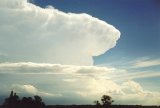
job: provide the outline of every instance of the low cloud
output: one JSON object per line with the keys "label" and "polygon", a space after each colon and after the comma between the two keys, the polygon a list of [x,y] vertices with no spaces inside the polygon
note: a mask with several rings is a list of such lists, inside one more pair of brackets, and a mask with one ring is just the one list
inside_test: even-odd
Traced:
{"label": "low cloud", "polygon": [[[91,103],[95,100],[99,99],[103,94],[111,95],[117,104],[150,104],[159,105],[159,100],[160,93],[155,91],[150,91],[145,89],[139,83],[134,81],[133,74],[131,80],[127,80],[125,76],[121,74],[128,74],[128,72],[126,71],[110,67],[83,66],[66,65],[54,64],[44,64],[28,62],[24,63],[6,63],[0,64],[0,77],[1,87],[1,91],[5,91],[5,89],[13,89],[19,92],[24,92],[32,94],[37,94],[42,95],[46,99],[48,97],[49,101],[45,101],[49,104],[52,103],[51,100],[54,100],[59,104],[62,104],[60,100],[66,99],[68,100],[66,104],[74,104],[74,102],[79,102],[79,104],[83,103],[84,104]],[[13,88],[6,88],[11,86]],[[115,79],[114,76],[118,76]],[[55,100],[57,99],[59,102]],[[85,98],[85,102],[83,101]],[[134,75],[137,76],[139,75]]]}
{"label": "low cloud", "polygon": [[99,19],[85,13],[78,14],[72,13],[66,13],[56,9],[52,7],[44,8],[39,7],[27,2],[27,0],[0,0],[0,14],[1,12],[0,21],[0,52],[7,54],[7,58],[2,58],[7,62],[19,62],[23,61],[36,62],[41,62],[76,65],[93,65],[93,56],[97,56],[104,53],[115,46],[117,41],[120,37],[120,32],[113,26]]}
{"label": "low cloud", "polygon": [[[68,65],[55,64],[43,63],[42,63],[24,62],[20,62],[16,63],[0,63],[0,73],[18,74],[38,74],[47,75],[51,74],[63,75],[65,74],[72,75],[79,77],[92,77],[102,79],[122,80],[124,80],[134,79],[141,78],[156,77],[160,76],[159,70],[158,72],[149,71],[151,70],[145,71],[134,71],[132,70],[131,72],[127,70],[123,69],[120,69],[112,67],[108,67],[90,66],[86,66]],[[73,81],[76,79],[72,78],[74,79],[65,79],[65,81]]]}
{"label": "low cloud", "polygon": [[123,83],[122,83],[121,87],[125,94],[120,96],[119,98],[121,102],[125,100],[128,100],[128,104],[133,104],[133,102],[136,104],[142,104],[142,103],[146,105],[158,105],[160,98],[159,99],[160,93],[158,92],[152,92],[148,90],[144,90],[144,88],[138,83],[132,80],[128,80],[130,81],[127,81]]}
{"label": "low cloud", "polygon": [[81,76],[83,75],[84,77],[95,75],[93,76],[97,76],[97,74],[99,74],[98,77],[102,76],[109,73],[113,72],[116,70],[113,68],[102,67],[90,66],[85,66],[69,65],[53,64],[45,63],[41,63],[25,62],[21,62],[17,63],[0,63],[0,73],[5,73],[22,74],[67,74]]}
{"label": "low cloud", "polygon": [[29,84],[23,85],[17,84],[13,84],[11,87],[13,91],[15,91],[20,94],[36,95],[45,96],[43,97],[48,96],[46,97],[50,96],[48,97],[53,96],[62,96],[59,94],[55,94],[42,91],[38,90],[35,86]]}

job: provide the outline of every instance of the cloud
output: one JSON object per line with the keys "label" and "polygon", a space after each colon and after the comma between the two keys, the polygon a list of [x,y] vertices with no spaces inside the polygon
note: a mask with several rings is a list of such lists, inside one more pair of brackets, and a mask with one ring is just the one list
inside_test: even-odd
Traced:
{"label": "cloud", "polygon": [[46,92],[40,91],[35,87],[34,86],[29,84],[23,85],[18,84],[14,84],[11,86],[12,90],[16,91],[17,93],[26,94],[24,93],[28,94],[33,95],[48,96],[46,97],[50,96],[48,97],[53,96],[59,96],[57,95],[62,96],[59,94],[55,94]]}
{"label": "cloud", "polygon": [[27,2],[27,0],[0,0],[0,14],[1,12],[0,21],[0,52],[9,55],[5,59],[6,62],[19,62],[23,61],[38,62],[56,63],[60,64],[83,65],[93,65],[93,56],[98,56],[104,53],[115,46],[117,41],[120,36],[120,32],[113,26],[99,19],[85,13],[78,14],[72,13],[66,13],[61,11],[54,8],[42,8],[35,5]]}
{"label": "cloud", "polygon": [[83,77],[88,76],[93,76],[91,75],[97,76],[95,75],[99,74],[99,76],[104,76],[102,75],[107,74],[116,70],[113,68],[100,67],[92,66],[85,66],[69,65],[53,64],[45,63],[41,63],[25,62],[20,62],[18,63],[0,63],[0,73],[10,73],[19,74],[17,73],[24,74],[68,74],[79,75],[79,76],[83,75]]}
{"label": "cloud", "polygon": [[128,81],[123,83],[122,85],[122,89],[127,91],[130,90],[130,93],[142,93],[143,92],[143,88],[140,86],[141,85],[131,80]]}
{"label": "cloud", "polygon": [[[19,63],[0,63],[0,73],[17,74],[31,74],[50,75],[66,75],[66,74],[75,76],[76,77],[91,77],[101,79],[111,79],[116,81],[123,80],[136,79],[141,78],[156,77],[160,76],[160,74],[159,72],[147,71],[132,71],[110,67],[89,66],[85,66],[69,65],[54,64],[44,63],[23,62],[22,62],[17,62]],[[65,81],[71,82],[77,80],[73,78],[71,79],[67,79],[66,77]]]}
{"label": "cloud", "polygon": [[[80,104],[80,102],[88,104],[99,98],[104,94],[109,94],[119,103],[123,104],[130,102],[137,104],[137,103],[146,104],[159,104],[159,92],[145,90],[140,84],[132,80],[127,81],[125,74],[132,79],[137,78],[139,74],[129,74],[127,70],[118,69],[111,67],[101,67],[93,66],[93,56],[99,56],[115,46],[117,41],[120,37],[120,31],[113,26],[99,19],[85,13],[78,14],[72,13],[66,13],[49,6],[45,8],[39,7],[27,2],[27,0],[1,0],[0,3],[0,52],[0,86],[3,88],[0,88],[2,94],[6,94],[9,90],[13,89],[19,93],[24,92],[28,94],[37,94],[51,98],[48,100],[64,100],[56,102],[60,104],[65,103],[68,104],[74,104],[75,100]],[[136,64],[138,65],[136,66],[145,67],[157,64],[157,62],[147,63]],[[145,77],[149,77],[152,75],[148,74]],[[145,73],[140,76],[144,77]],[[123,79],[120,81],[116,79],[118,79]],[[157,76],[157,73],[153,74]],[[84,65],[86,66],[79,66]]]}
{"label": "cloud", "polygon": [[133,104],[133,102],[137,104],[141,104],[144,103],[146,105],[158,105],[160,98],[159,99],[160,93],[158,92],[153,92],[146,90],[144,90],[142,86],[138,83],[132,80],[128,80],[130,81],[124,82],[121,86],[123,92],[124,90],[124,93],[126,94],[122,95],[121,94],[120,101],[123,101],[127,99],[128,100],[128,104]]}
{"label": "cloud", "polygon": [[[14,91],[19,91],[17,92],[22,91],[20,92],[24,91],[28,93],[30,93],[36,95],[38,91],[39,90],[32,85],[21,85],[15,84],[11,86],[16,90]],[[20,90],[17,90],[18,89]]]}
{"label": "cloud", "polygon": [[[19,93],[24,92],[30,94],[37,94],[42,95],[45,99],[49,98],[50,101],[46,101],[46,103],[51,104],[51,100],[55,100],[57,102],[54,104],[61,104],[64,102],[61,100],[68,100],[65,104],[74,104],[74,102],[81,104],[81,102],[84,104],[92,103],[95,100],[99,99],[103,94],[107,94],[113,97],[113,98],[117,104],[152,104],[159,105],[159,97],[160,93],[155,91],[151,91],[144,89],[142,85],[130,78],[128,81],[124,75],[129,73],[126,71],[110,67],[85,66],[66,65],[54,64],[37,63],[27,62],[20,63],[0,63],[0,81],[1,91],[5,91],[5,89],[9,90],[13,89]],[[112,76],[118,76],[115,78]],[[137,76],[139,75],[134,75]],[[7,88],[10,87],[12,88]],[[84,101],[85,98],[85,103]]]}
{"label": "cloud", "polygon": [[[110,75],[111,78],[117,80],[122,80],[135,79],[146,78],[159,77],[160,76],[160,72],[148,71],[134,71],[136,72],[132,71],[133,72],[126,71],[125,73],[113,74]],[[120,69],[119,71],[121,71]]]}
{"label": "cloud", "polygon": [[160,66],[160,59],[154,59],[146,57],[141,59],[140,59],[132,62],[132,68],[143,68],[155,66]]}

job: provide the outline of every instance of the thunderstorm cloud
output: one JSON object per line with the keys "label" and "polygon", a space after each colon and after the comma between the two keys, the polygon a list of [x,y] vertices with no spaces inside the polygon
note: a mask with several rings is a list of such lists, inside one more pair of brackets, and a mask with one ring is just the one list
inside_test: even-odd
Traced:
{"label": "thunderstorm cloud", "polygon": [[[12,89],[21,95],[33,95],[38,94],[44,98],[47,104],[86,104],[91,103],[95,100],[99,99],[103,94],[111,95],[117,102],[117,104],[130,104],[133,100],[135,104],[154,104],[158,105],[160,98],[160,93],[157,92],[146,90],[138,83],[134,81],[134,78],[147,77],[151,76],[151,73],[131,74],[126,70],[110,67],[93,66],[94,61],[92,56],[98,56],[105,53],[112,48],[115,47],[121,33],[114,26],[107,23],[86,13],[67,13],[59,10],[51,6],[47,6],[46,8],[42,8],[30,3],[26,0],[0,0],[0,83],[0,103],[2,102],[1,97],[8,94]],[[133,67],[143,67],[153,65],[159,65],[158,61],[150,62],[139,62]],[[159,73],[155,73],[154,76],[159,75]]]}
{"label": "thunderstorm cloud", "polygon": [[115,46],[117,41],[120,36],[120,32],[113,26],[99,19],[85,13],[76,14],[74,13],[66,13],[56,9],[52,7],[42,8],[35,5],[27,2],[27,0],[1,0],[0,3],[0,36],[0,54],[3,54],[3,56],[0,56],[1,61],[5,61],[6,62],[10,61],[15,62],[23,61],[42,62],[55,63],[77,65],[93,65],[93,56],[97,56],[104,53]]}

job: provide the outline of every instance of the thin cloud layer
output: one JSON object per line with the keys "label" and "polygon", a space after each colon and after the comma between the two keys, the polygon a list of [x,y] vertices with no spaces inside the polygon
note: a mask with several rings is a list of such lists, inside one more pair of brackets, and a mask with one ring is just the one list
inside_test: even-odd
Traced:
{"label": "thin cloud layer", "polygon": [[160,59],[153,59],[148,57],[144,57],[144,58],[137,60],[133,61],[132,64],[133,65],[132,68],[143,68],[156,66],[160,66]]}
{"label": "thin cloud layer", "polygon": [[6,54],[6,57],[1,57],[1,61],[10,62],[10,61],[15,62],[27,61],[32,62],[44,62],[65,64],[80,65],[93,65],[93,56],[97,56],[104,53],[115,46],[117,41],[120,36],[120,32],[113,26],[99,19],[84,13],[80,14],[70,13],[66,13],[56,9],[52,7],[49,7],[44,9],[27,2],[27,0],[0,0],[0,14],[1,12],[0,21],[0,54]]}

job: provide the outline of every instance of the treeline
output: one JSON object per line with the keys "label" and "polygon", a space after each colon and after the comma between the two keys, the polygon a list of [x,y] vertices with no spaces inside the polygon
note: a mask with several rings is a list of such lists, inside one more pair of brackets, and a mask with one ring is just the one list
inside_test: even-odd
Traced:
{"label": "treeline", "polygon": [[11,92],[11,93],[9,97],[5,99],[5,100],[2,106],[0,107],[3,108],[45,108],[45,105],[43,101],[42,103],[42,98],[40,96],[36,95],[35,94],[34,98],[30,97],[23,97],[21,100],[18,95],[12,91]]}
{"label": "treeline", "polygon": [[35,94],[34,98],[30,97],[24,97],[20,99],[18,95],[12,91],[11,90],[10,96],[7,98],[5,100],[2,106],[0,106],[0,108],[160,108],[160,106],[149,106],[133,105],[112,105],[113,101],[114,102],[110,96],[106,95],[104,95],[102,96],[100,101],[97,100],[95,101],[94,102],[95,105],[45,105],[45,103],[43,102],[41,97],[36,95]]}

